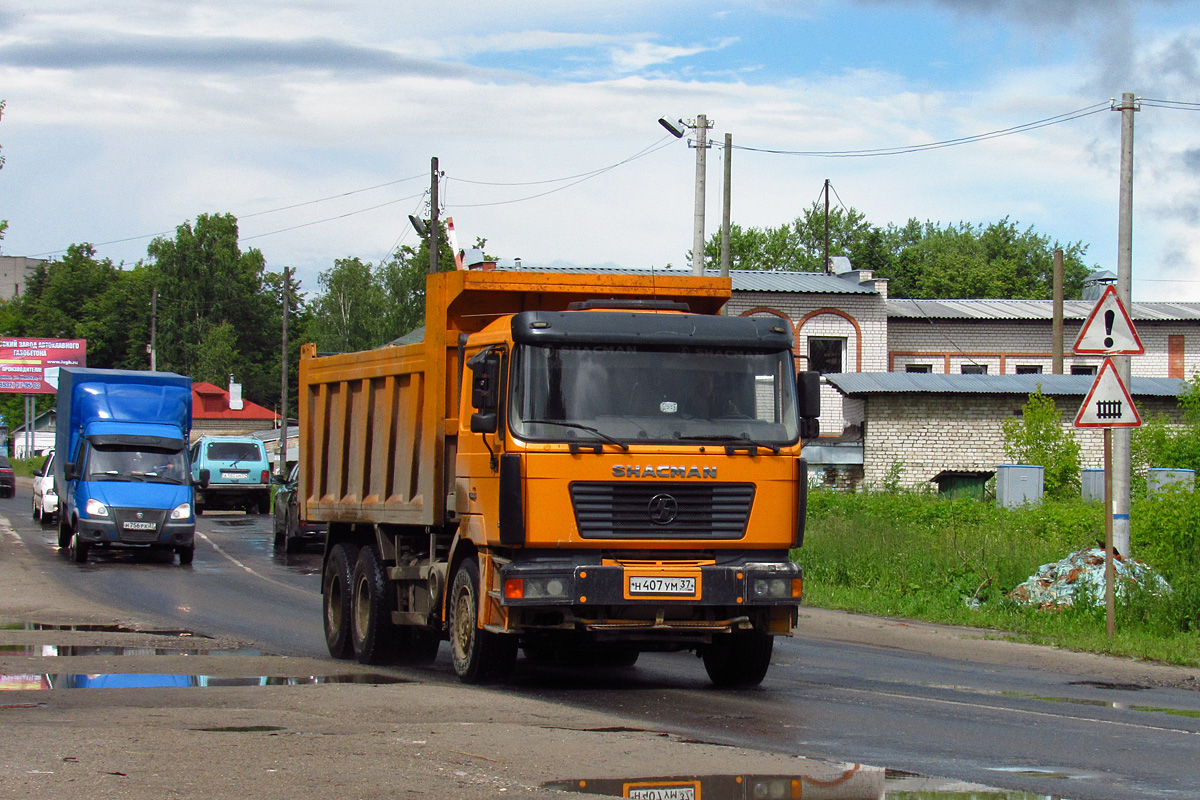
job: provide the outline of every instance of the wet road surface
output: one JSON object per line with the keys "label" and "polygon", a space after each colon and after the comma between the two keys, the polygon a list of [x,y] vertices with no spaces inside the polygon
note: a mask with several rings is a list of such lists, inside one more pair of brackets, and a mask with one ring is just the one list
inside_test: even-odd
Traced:
{"label": "wet road surface", "polygon": [[[496,689],[569,705],[620,713],[650,730],[672,731],[698,740],[885,767],[894,772],[947,777],[1047,797],[1105,800],[1200,797],[1200,692],[1102,681],[1036,670],[1006,668],[873,647],[798,637],[779,641],[771,671],[761,688],[721,692],[709,686],[701,661],[687,654],[645,654],[629,669],[564,669],[519,661],[512,683]],[[271,543],[271,518],[232,512],[201,517],[194,564],[188,567],[139,557],[126,552],[94,553],[87,564],[75,565],[57,553],[55,529],[30,521],[28,497],[19,490],[16,498],[0,500],[0,512],[49,574],[91,600],[198,633],[238,637],[274,654],[325,657],[320,611],[320,548],[297,554],[275,553]],[[427,669],[383,669],[427,684],[456,683],[445,644],[436,663]]]}

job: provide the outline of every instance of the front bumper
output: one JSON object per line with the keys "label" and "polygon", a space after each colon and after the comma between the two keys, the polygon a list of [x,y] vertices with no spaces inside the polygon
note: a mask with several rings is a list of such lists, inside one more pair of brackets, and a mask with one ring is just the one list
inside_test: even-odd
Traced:
{"label": "front bumper", "polygon": [[793,562],[748,562],[736,564],[654,563],[640,562],[578,566],[531,562],[512,562],[500,566],[502,605],[513,607],[664,605],[710,606],[752,608],[763,606],[796,606],[802,601],[802,568]]}
{"label": "front bumper", "polygon": [[[195,522],[182,520],[158,522],[154,530],[123,530],[118,527],[118,521],[111,518],[105,519],[81,519],[77,523],[77,532],[83,542],[92,545],[123,547],[194,547]],[[161,511],[152,512],[161,516],[165,513]]]}

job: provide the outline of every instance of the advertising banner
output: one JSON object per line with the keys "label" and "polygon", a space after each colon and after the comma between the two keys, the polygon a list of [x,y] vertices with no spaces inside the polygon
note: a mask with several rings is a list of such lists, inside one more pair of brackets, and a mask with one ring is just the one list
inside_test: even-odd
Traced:
{"label": "advertising banner", "polygon": [[86,367],[86,340],[47,339],[14,337],[0,337],[0,392],[33,394],[57,392],[57,369],[66,366]]}

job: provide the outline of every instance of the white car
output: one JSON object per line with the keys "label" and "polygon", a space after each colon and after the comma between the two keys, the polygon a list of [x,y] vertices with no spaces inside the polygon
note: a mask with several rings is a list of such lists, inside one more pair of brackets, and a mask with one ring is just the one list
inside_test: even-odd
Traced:
{"label": "white car", "polygon": [[58,511],[59,500],[55,485],[54,472],[55,453],[52,451],[41,468],[34,475],[32,497],[32,519],[48,524],[54,521]]}

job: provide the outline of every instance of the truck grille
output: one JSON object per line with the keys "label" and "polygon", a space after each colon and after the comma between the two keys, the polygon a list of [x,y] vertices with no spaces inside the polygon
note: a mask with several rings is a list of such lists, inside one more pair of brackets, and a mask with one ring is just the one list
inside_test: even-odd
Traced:
{"label": "truck grille", "polygon": [[678,538],[721,540],[736,540],[744,536],[754,496],[755,484],[641,483],[624,483],[577,482],[569,485],[579,535],[586,539],[645,539]]}
{"label": "truck grille", "polygon": [[[144,543],[157,541],[162,528],[166,512],[162,510],[145,509],[141,510],[117,508],[113,509],[115,523],[120,541],[130,543]],[[136,525],[149,524],[153,527],[140,529],[127,527],[127,522]]]}

